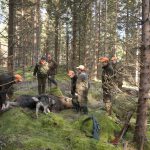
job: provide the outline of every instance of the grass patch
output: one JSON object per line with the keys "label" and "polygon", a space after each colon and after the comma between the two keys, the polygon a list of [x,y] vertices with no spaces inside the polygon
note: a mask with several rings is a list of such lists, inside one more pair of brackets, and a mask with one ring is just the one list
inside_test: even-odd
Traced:
{"label": "grass patch", "polygon": [[58,96],[63,96],[63,94],[59,87],[54,87],[49,89],[48,88],[47,93]]}
{"label": "grass patch", "polygon": [[[1,113],[0,132],[1,134],[0,139],[1,141],[3,136],[3,143],[6,143],[3,147],[4,150],[21,150],[19,149],[28,150],[42,150],[46,149],[57,150],[92,150],[90,149],[99,150],[104,150],[108,149],[110,150],[114,148],[114,146],[108,143],[108,138],[110,135],[113,136],[113,130],[119,127],[111,120],[106,116],[97,112],[94,113],[97,119],[101,126],[101,131],[100,140],[98,141],[92,138],[87,137],[83,131],[80,128],[82,121],[88,116],[77,114],[70,110],[62,112],[61,114],[57,114],[51,113],[47,115],[41,114],[38,119],[35,119],[35,111],[28,110],[19,108],[15,108],[8,111],[2,114]],[[69,116],[74,117],[73,121],[69,121]],[[79,116],[76,119],[75,116]],[[117,149],[120,150],[119,146]]]}

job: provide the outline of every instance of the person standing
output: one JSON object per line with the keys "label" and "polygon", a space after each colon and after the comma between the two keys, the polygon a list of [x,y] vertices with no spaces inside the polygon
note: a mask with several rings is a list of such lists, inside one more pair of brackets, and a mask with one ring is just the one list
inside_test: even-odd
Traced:
{"label": "person standing", "polygon": [[84,66],[82,65],[78,65],[80,66],[76,67],[78,72],[78,77],[76,85],[76,91],[78,98],[79,105],[80,107],[80,111],[84,113],[84,114],[88,114],[88,109],[87,105],[88,99],[89,83],[88,74],[87,74]]}
{"label": "person standing", "polygon": [[102,72],[102,81],[103,97],[103,101],[105,105],[106,113],[107,111],[108,115],[111,115],[112,111],[112,97],[111,93],[112,87],[113,76],[114,74],[113,69],[110,63],[109,62],[109,58],[107,57],[102,57],[100,58],[99,59],[99,60],[102,64],[103,65],[102,68],[103,69]]}
{"label": "person standing", "polygon": [[73,106],[78,113],[79,110],[79,105],[78,98],[76,94],[76,86],[77,78],[78,78],[74,71],[70,70],[68,72],[68,76],[70,77],[71,81],[71,88],[72,102]]}
{"label": "person standing", "polygon": [[55,77],[58,65],[56,61],[52,59],[52,58],[51,54],[48,54],[47,59],[49,67],[48,74],[48,84],[50,88],[52,86],[52,82],[57,88],[57,83],[55,79]]}
{"label": "person standing", "polygon": [[37,63],[34,69],[33,76],[36,76],[37,74],[38,84],[38,91],[39,95],[46,93],[45,92],[46,85],[46,81],[48,74],[49,66],[48,68],[48,63],[46,62],[46,58],[45,57],[41,57],[40,61],[38,62],[40,63]]}
{"label": "person standing", "polygon": [[14,84],[15,84],[19,82],[23,82],[21,81],[23,80],[21,75],[17,74],[16,75],[12,75],[8,73],[4,73],[0,75],[0,110],[5,110],[3,109],[7,108],[6,103],[7,96],[10,89],[13,85]]}

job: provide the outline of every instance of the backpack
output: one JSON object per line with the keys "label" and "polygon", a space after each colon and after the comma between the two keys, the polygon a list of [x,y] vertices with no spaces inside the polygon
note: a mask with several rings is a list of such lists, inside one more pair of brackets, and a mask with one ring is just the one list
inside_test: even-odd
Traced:
{"label": "backpack", "polygon": [[[93,115],[91,116],[90,116],[84,120],[82,122],[81,126],[81,130],[85,132],[86,134],[86,136],[93,138],[97,140],[99,140],[100,136],[100,126],[95,117]],[[88,134],[87,133],[87,132],[85,128],[84,129],[85,124],[89,122],[90,120],[92,123],[92,129],[90,129],[90,132],[92,133]]]}
{"label": "backpack", "polygon": [[41,77],[46,77],[49,69],[48,64],[48,63],[43,64],[45,65],[38,64],[38,75]]}

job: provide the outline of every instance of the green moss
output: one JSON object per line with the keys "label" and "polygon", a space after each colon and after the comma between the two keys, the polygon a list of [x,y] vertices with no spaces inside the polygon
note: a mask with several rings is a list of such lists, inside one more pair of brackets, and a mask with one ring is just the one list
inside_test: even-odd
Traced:
{"label": "green moss", "polygon": [[68,75],[67,76],[67,72],[62,71],[60,72],[56,75],[56,79],[60,81],[69,81],[70,79]]}
{"label": "green moss", "polygon": [[[5,148],[3,147],[4,150],[37,150],[49,149],[54,150],[89,150],[93,149],[95,150],[106,149],[106,148],[111,150],[114,147],[110,144],[105,144],[108,140],[108,135],[112,135],[114,129],[118,128],[116,124],[109,118],[103,114],[96,112],[94,114],[101,126],[101,131],[100,140],[98,141],[92,138],[87,137],[85,133],[81,130],[81,126],[82,122],[88,115],[80,115],[73,112],[74,111],[67,110],[59,114],[51,113],[47,115],[41,113],[38,119],[35,118],[35,111],[18,108],[16,108],[8,111],[2,114],[1,113],[0,132],[1,133],[0,140],[2,135],[6,144]],[[90,125],[87,129],[87,132],[89,128],[89,134],[91,131]],[[70,120],[71,115],[73,120]]]}
{"label": "green moss", "polygon": [[47,90],[47,93],[58,96],[63,96],[63,94],[59,87],[52,87],[54,88],[49,88],[51,89]]}
{"label": "green moss", "polygon": [[32,90],[28,91],[24,90],[23,92],[23,90],[19,91],[20,90],[14,92],[14,98],[15,98],[21,95],[37,95],[37,90]]}
{"label": "green moss", "polygon": [[[54,114],[56,113],[50,113],[46,115],[42,113],[39,113],[39,117],[40,118],[36,119],[35,110],[34,111],[26,109],[18,108],[14,108],[0,115],[0,131],[1,135],[0,136],[0,141],[3,141],[4,145],[0,145],[4,150],[44,150],[48,149],[55,150],[115,150],[122,150],[122,143],[116,147],[108,142],[114,138],[114,131],[120,131],[121,127],[115,123],[115,116],[109,117],[106,115],[105,111],[99,110],[91,112],[89,113],[94,115],[99,123],[101,128],[100,133],[100,140],[96,140],[92,138],[87,137],[86,135],[90,135],[92,130],[92,122],[87,123],[85,128],[86,132],[84,132],[81,128],[82,121],[89,116],[79,114],[71,110],[65,110],[60,113]],[[132,107],[126,100],[127,96],[118,95],[114,98],[117,99],[116,104],[112,107],[116,107],[116,111],[121,114],[123,110],[118,108],[118,106],[122,105],[127,108]],[[60,89],[55,87],[48,90],[47,93],[59,96],[63,96],[63,95]],[[21,91],[15,92],[15,96],[26,94],[33,95],[37,95],[37,90],[30,90],[26,91]],[[59,73],[56,77],[60,82],[70,81],[65,72],[64,74]],[[97,100],[100,95],[96,90],[92,94],[92,87],[91,85],[90,98],[90,102],[92,97],[93,98],[91,103]],[[127,135],[127,138],[130,142],[132,139],[132,134],[130,131]],[[148,142],[145,150],[148,150],[150,145]],[[31,75],[30,72],[26,74],[30,79]],[[99,83],[95,86],[99,87]],[[132,97],[128,97],[129,100]],[[124,103],[127,103],[126,107]]]}

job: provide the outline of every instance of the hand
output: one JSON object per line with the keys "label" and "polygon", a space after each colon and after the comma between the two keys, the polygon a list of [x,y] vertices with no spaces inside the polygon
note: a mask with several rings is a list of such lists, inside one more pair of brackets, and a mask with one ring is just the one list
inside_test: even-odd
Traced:
{"label": "hand", "polygon": [[76,94],[75,92],[75,96],[78,96],[77,92]]}
{"label": "hand", "polygon": [[48,79],[51,79],[51,76],[48,76]]}

